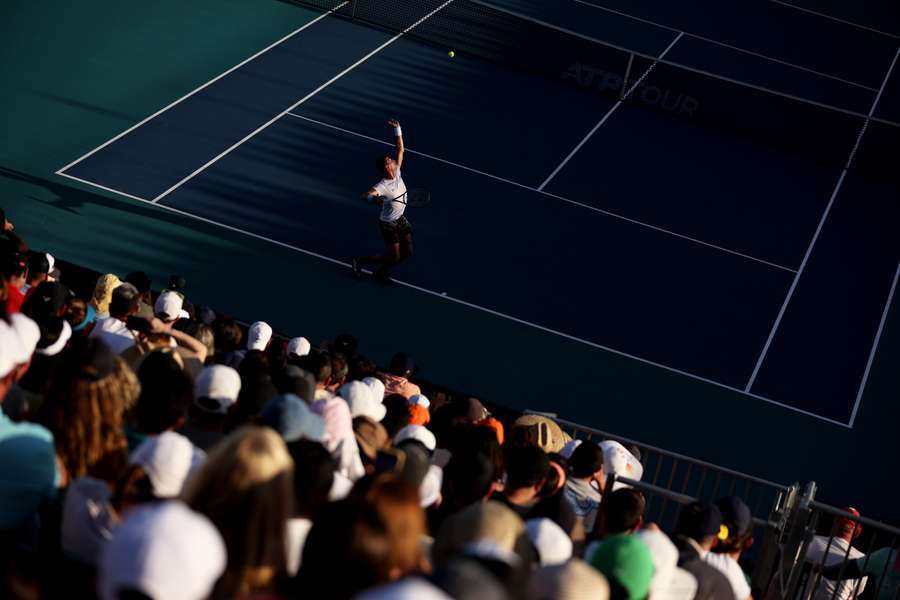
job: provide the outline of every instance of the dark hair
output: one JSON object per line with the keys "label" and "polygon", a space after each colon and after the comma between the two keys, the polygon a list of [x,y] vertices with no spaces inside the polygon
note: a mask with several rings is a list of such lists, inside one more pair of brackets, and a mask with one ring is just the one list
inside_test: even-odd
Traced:
{"label": "dark hair", "polygon": [[631,488],[622,488],[604,495],[600,506],[598,518],[602,521],[605,535],[611,535],[627,532],[640,524],[645,508],[645,500],[641,493]]}
{"label": "dark hair", "polygon": [[603,451],[597,444],[588,441],[580,444],[573,452],[569,460],[569,464],[571,476],[575,478],[585,478],[591,476],[603,467]]}
{"label": "dark hair", "polygon": [[213,323],[214,340],[215,338],[218,352],[236,351],[240,346],[243,334],[239,326],[232,318],[226,317],[215,319]]}
{"label": "dark hair", "polygon": [[167,289],[174,291],[179,291],[183,290],[186,286],[186,282],[185,278],[181,276],[176,274],[177,275],[171,275],[169,279]]}
{"label": "dark hair", "polygon": [[109,315],[117,317],[122,317],[136,312],[139,306],[139,292],[134,286],[128,283],[123,283],[113,290],[109,306]]}
{"label": "dark hair", "polygon": [[331,352],[331,369],[330,384],[342,384],[346,379],[348,372],[348,368],[347,361],[344,355],[338,352]]}
{"label": "dark hair", "polygon": [[547,477],[549,469],[549,460],[546,454],[541,448],[534,446],[510,447],[505,455],[507,480],[506,485],[507,490],[514,490],[534,486],[544,481]]}
{"label": "dark hair", "polygon": [[330,379],[332,370],[331,358],[328,352],[321,351],[313,351],[308,354],[293,360],[293,364],[310,373],[315,377],[317,383],[325,383]]}
{"label": "dark hair", "polygon": [[331,346],[332,351],[340,353],[349,359],[355,358],[358,347],[358,342],[355,337],[348,333],[344,333],[337,336]]}
{"label": "dark hair", "polygon": [[34,278],[40,275],[45,275],[49,273],[50,269],[49,262],[45,253],[38,252],[30,249],[27,254],[28,268],[29,278]]}
{"label": "dark hair", "polygon": [[389,438],[393,438],[401,429],[409,424],[409,416],[408,403],[406,398],[399,394],[390,394],[384,397],[383,402],[386,408],[386,413],[381,422],[387,431]]}
{"label": "dark hair", "polygon": [[297,514],[304,517],[312,518],[323,505],[327,504],[330,490],[332,486],[337,465],[331,455],[321,444],[308,440],[297,440],[286,445],[294,463],[294,486],[296,502],[295,507]]}
{"label": "dark hair", "polygon": [[141,392],[134,413],[137,428],[139,432],[147,434],[157,434],[176,426],[181,419],[186,416],[187,410],[193,399],[193,385],[190,378],[169,351],[157,350],[148,354],[141,364],[137,372],[141,385]]}
{"label": "dark hair", "polygon": [[386,178],[388,178],[390,175],[386,167],[386,161],[394,158],[390,155],[386,154],[382,155],[375,159],[375,168],[380,174]]}
{"label": "dark hair", "polygon": [[363,356],[355,356],[348,361],[348,370],[347,381],[358,381],[368,377],[377,377],[377,367],[373,361]]}
{"label": "dark hair", "polygon": [[135,286],[135,287],[141,295],[147,294],[151,289],[151,280],[145,272],[141,271],[130,272],[125,278],[125,282],[129,283]]}
{"label": "dark hair", "polygon": [[461,509],[486,497],[490,491],[495,475],[494,464],[488,456],[475,450],[454,453],[444,469],[442,488],[442,506],[445,502],[448,509]]}
{"label": "dark hair", "polygon": [[389,368],[390,373],[397,376],[408,377],[414,370],[414,361],[410,356],[403,352],[399,352],[392,357]]}

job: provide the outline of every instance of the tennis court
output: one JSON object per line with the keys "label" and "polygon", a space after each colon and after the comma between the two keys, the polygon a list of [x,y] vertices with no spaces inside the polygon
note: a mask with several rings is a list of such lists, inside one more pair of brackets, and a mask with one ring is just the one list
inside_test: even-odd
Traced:
{"label": "tennis court", "polygon": [[[900,273],[898,185],[888,157],[896,146],[900,39],[770,2],[775,11],[747,7],[746,22],[730,31],[714,14],[673,13],[661,4],[654,15],[625,16],[614,1],[600,8],[575,0],[554,4],[553,14],[535,3],[509,0],[473,5],[498,17],[492,25],[521,34],[510,47],[466,48],[461,39],[494,39],[488,27],[427,39],[428,23],[464,23],[461,1],[412,3],[426,9],[392,23],[339,5],[231,70],[58,170],[60,175],[296,249],[346,269],[349,257],[379,249],[376,212],[357,199],[377,178],[372,161],[391,146],[388,116],[402,121],[409,148],[403,175],[409,185],[431,189],[432,205],[407,213],[415,229],[416,256],[396,270],[397,283],[532,328],[617,354],[842,426],[852,427]],[[372,281],[358,282],[360,298],[384,292]],[[807,44],[776,43],[802,31]],[[556,48],[547,53],[537,30]]]}

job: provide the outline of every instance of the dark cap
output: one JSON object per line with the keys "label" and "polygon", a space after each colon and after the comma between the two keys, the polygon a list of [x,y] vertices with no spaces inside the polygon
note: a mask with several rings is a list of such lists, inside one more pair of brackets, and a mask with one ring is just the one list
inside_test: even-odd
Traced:
{"label": "dark cap", "polygon": [[390,364],[390,372],[395,375],[400,376],[406,376],[415,372],[416,368],[415,362],[412,356],[402,352],[398,352],[392,358]]}
{"label": "dark cap", "polygon": [[674,533],[699,541],[709,537],[718,535],[723,522],[721,510],[714,504],[700,501],[696,501],[681,507]]}
{"label": "dark cap", "polygon": [[752,515],[748,506],[738,496],[728,496],[717,501],[716,505],[721,512],[723,524],[727,526],[730,532],[730,537],[746,534],[752,528]]}
{"label": "dark cap", "polygon": [[38,252],[30,249],[27,254],[29,277],[35,277],[39,275],[45,275],[49,273],[50,269],[50,264],[48,259],[46,253]]}
{"label": "dark cap", "polygon": [[60,316],[70,296],[68,288],[59,282],[44,281],[38,285],[29,297],[29,308],[30,316],[34,319],[40,319]]}

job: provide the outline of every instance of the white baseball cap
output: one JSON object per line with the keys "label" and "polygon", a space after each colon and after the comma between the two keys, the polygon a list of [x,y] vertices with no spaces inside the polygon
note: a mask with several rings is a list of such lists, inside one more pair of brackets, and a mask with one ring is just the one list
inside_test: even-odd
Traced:
{"label": "white baseball cap", "polygon": [[154,312],[157,317],[166,322],[174,321],[180,318],[183,307],[183,300],[182,296],[172,290],[162,292],[157,299],[154,306]]}
{"label": "white baseball cap", "polygon": [[380,422],[386,416],[386,408],[383,403],[375,398],[371,388],[361,381],[352,381],[341,386],[338,391],[338,395],[348,403],[352,417],[365,416],[370,418],[376,422]]}
{"label": "white baseball cap", "polygon": [[17,367],[28,362],[33,354],[40,337],[40,329],[34,321],[20,313],[14,313],[8,316],[9,324],[0,318],[0,377],[5,377]]}
{"label": "white baseball cap", "polygon": [[287,354],[289,355],[304,356],[309,354],[311,349],[311,343],[304,337],[295,337],[288,342],[287,349]]}
{"label": "white baseball cap", "polygon": [[121,590],[129,589],[141,592],[152,598],[171,600],[199,600],[207,598],[225,569],[227,557],[224,541],[216,528],[204,515],[194,512],[181,502],[169,501],[140,506],[129,511],[124,521],[115,530],[112,538],[104,548],[98,573],[98,587],[103,600],[116,600]]}
{"label": "white baseball cap", "polygon": [[158,435],[149,437],[136,448],[129,458],[129,463],[141,466],[148,476],[154,488],[154,495],[159,498],[174,498],[180,494],[185,481],[193,470],[205,461],[206,456],[204,452],[198,449],[183,435],[171,431],[167,431]]}
{"label": "white baseball cap", "polygon": [[264,351],[272,337],[273,331],[271,327],[266,322],[259,321],[252,324],[248,332],[247,347],[248,350],[257,350]]}
{"label": "white baseball cap", "polygon": [[424,395],[420,394],[416,394],[409,397],[407,401],[408,405],[418,405],[428,409],[430,405],[430,400]]}
{"label": "white baseball cap", "polygon": [[396,446],[407,440],[415,440],[423,444],[429,451],[433,452],[436,448],[436,438],[434,434],[424,426],[418,425],[407,425],[397,432],[394,438],[394,445]]}
{"label": "white baseball cap", "polygon": [[650,585],[650,597],[665,600],[671,598],[692,598],[697,588],[697,582],[693,575],[677,567],[679,555],[678,551],[667,535],[661,532],[648,529],[644,529],[634,534],[649,548],[654,568],[654,572]]}
{"label": "white baseball cap", "polygon": [[[230,367],[222,365],[212,365],[202,369],[195,382],[194,389],[195,404],[208,411],[226,415],[232,405],[236,404],[241,388],[241,381],[240,376],[236,370]],[[212,400],[218,406],[213,406],[196,401],[205,398]]]}
{"label": "white baseball cap", "polygon": [[373,392],[373,396],[379,401],[383,401],[385,394],[385,386],[383,382],[378,378],[369,376],[364,378],[362,382],[369,386]]}
{"label": "white baseball cap", "polygon": [[551,566],[565,563],[572,557],[573,547],[572,540],[558,524],[547,518],[530,519],[525,522],[527,534],[537,550],[540,561],[540,566]]}
{"label": "white baseball cap", "polygon": [[[619,476],[634,480],[641,480],[643,473],[643,465],[623,445],[616,441],[609,440],[598,443],[603,452],[603,466],[606,473],[615,473]],[[624,483],[616,482],[613,487],[614,490],[624,487],[629,487]]]}

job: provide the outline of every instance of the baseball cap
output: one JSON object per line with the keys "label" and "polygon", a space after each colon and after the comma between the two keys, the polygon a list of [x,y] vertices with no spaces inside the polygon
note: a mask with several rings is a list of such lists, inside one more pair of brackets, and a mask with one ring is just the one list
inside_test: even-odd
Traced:
{"label": "baseball cap", "polygon": [[585,600],[589,598],[593,600],[608,600],[610,593],[609,586],[605,577],[585,562],[579,559],[573,559],[566,563],[550,566],[543,566],[534,571],[532,578],[533,586],[540,600]]}
{"label": "baseball cap", "polygon": [[716,505],[701,501],[696,501],[681,507],[674,532],[698,541],[711,536],[718,536],[723,522],[722,513]]}
{"label": "baseball cap", "polygon": [[45,281],[37,286],[28,301],[30,306],[30,315],[37,320],[46,317],[55,317],[60,315],[65,307],[70,295],[68,288],[59,282]]}
{"label": "baseball cap", "polygon": [[129,458],[130,464],[141,466],[147,474],[153,487],[154,495],[159,498],[174,498],[180,494],[183,486],[190,473],[206,459],[205,453],[197,448],[183,435],[171,431],[167,431],[158,435],[149,437],[136,448]]}
{"label": "baseball cap", "polygon": [[154,311],[157,317],[164,321],[168,322],[177,320],[180,316],[183,308],[184,301],[181,295],[173,291],[164,291],[158,297],[154,305]]}
{"label": "baseball cap", "polygon": [[409,397],[407,401],[409,405],[414,406],[421,406],[427,410],[430,406],[430,401],[425,395],[421,394],[416,394]]}
{"label": "baseball cap", "polygon": [[325,420],[311,410],[305,401],[292,394],[283,394],[273,398],[264,406],[257,419],[258,424],[270,427],[280,434],[286,442],[291,442],[304,439],[320,442],[324,440],[325,434]]}
{"label": "baseball cap", "polygon": [[727,496],[715,502],[721,513],[723,522],[729,529],[729,537],[745,535],[752,528],[752,514],[748,506],[738,496]]}
{"label": "baseball cap", "polygon": [[383,401],[385,394],[385,386],[383,382],[379,379],[375,377],[366,377],[361,381],[369,386],[373,392],[373,396],[379,401]]}
{"label": "baseball cap", "polygon": [[[599,445],[603,452],[603,466],[606,473],[615,473],[620,476],[635,480],[641,480],[643,473],[643,466],[621,443],[611,440],[600,442]],[[614,490],[624,487],[629,487],[624,483],[616,482],[613,487]]]}
{"label": "baseball cap", "polygon": [[4,377],[17,367],[29,361],[40,338],[40,329],[34,321],[20,313],[15,313],[8,316],[9,322],[0,319],[0,377]]}
{"label": "baseball cap", "polygon": [[291,339],[288,343],[286,351],[288,355],[303,356],[309,354],[311,347],[310,342],[304,337],[296,337]]}
{"label": "baseball cap", "polygon": [[375,460],[378,451],[389,445],[389,439],[387,431],[383,425],[366,416],[358,416],[353,419],[353,428],[358,447],[360,452],[371,460]]}
{"label": "baseball cap", "polygon": [[663,599],[670,597],[674,578],[675,580],[679,554],[677,549],[665,533],[648,529],[644,529],[634,535],[645,544],[650,552],[653,564],[654,570],[650,585],[650,594],[652,598]]}
{"label": "baseball cap", "polygon": [[412,356],[402,352],[399,352],[392,357],[390,364],[390,372],[395,375],[400,376],[405,376],[415,372],[416,368],[415,362]]}
{"label": "baseball cap", "polygon": [[436,564],[464,552],[470,555],[485,556],[512,563],[517,562],[515,551],[519,537],[524,533],[525,525],[515,512],[504,504],[492,500],[472,504],[448,517],[443,523],[437,533],[432,555]]}
{"label": "baseball cap", "polygon": [[563,564],[572,557],[573,547],[572,540],[558,524],[547,518],[528,519],[525,523],[527,533],[537,551],[540,566],[549,566]]}
{"label": "baseball cap", "polygon": [[430,414],[427,409],[420,405],[407,405],[408,419],[408,423],[415,425],[427,425],[430,421]]}
{"label": "baseball cap", "polygon": [[222,414],[226,414],[237,401],[241,387],[241,378],[235,369],[222,365],[214,365],[203,368],[196,380],[194,386],[194,393],[195,403],[198,407],[207,411]]}
{"label": "baseball cap", "polygon": [[361,381],[352,381],[341,386],[338,391],[338,395],[348,403],[352,417],[366,416],[379,423],[385,416],[386,412],[386,408],[381,401],[375,399],[370,387]]}
{"label": "baseball cap", "polygon": [[266,322],[259,321],[252,324],[248,332],[247,345],[247,350],[257,350],[264,351],[272,337],[273,331],[271,327]]}
{"label": "baseball cap", "polygon": [[40,339],[35,350],[35,354],[39,354],[45,356],[57,356],[65,347],[72,335],[72,329],[68,322],[60,317],[53,317],[40,320],[39,324],[41,335]]}
{"label": "baseball cap", "polygon": [[446,593],[426,580],[418,577],[410,577],[391,583],[372,588],[356,596],[354,600],[453,600]]}
{"label": "baseball cap", "polygon": [[414,440],[419,442],[427,448],[429,452],[433,452],[436,448],[436,437],[431,431],[424,427],[419,425],[407,425],[398,431],[394,438],[394,445],[398,446],[402,443],[409,440]]}
{"label": "baseball cap", "polygon": [[642,600],[646,598],[649,592],[654,569],[651,553],[645,543],[635,536],[626,534],[609,536],[598,545],[591,558],[591,564],[613,583],[617,583],[626,593],[628,600]]}
{"label": "baseball cap", "polygon": [[105,600],[116,600],[121,590],[135,590],[153,598],[171,600],[200,600],[208,597],[226,565],[226,549],[222,538],[215,526],[204,516],[191,510],[179,501],[169,501],[141,506],[131,510],[106,545],[101,558],[98,579],[99,595]]}

